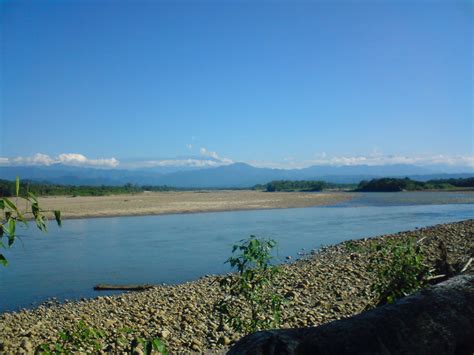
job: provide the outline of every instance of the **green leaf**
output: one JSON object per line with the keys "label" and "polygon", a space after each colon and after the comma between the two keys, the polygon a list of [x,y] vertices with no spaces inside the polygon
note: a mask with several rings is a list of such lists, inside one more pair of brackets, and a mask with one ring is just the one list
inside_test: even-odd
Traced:
{"label": "green leaf", "polygon": [[28,197],[36,203],[38,203],[37,198],[34,194],[28,191],[27,193]]}
{"label": "green leaf", "polygon": [[15,233],[16,226],[16,222],[15,219],[11,218],[8,221],[8,231],[9,237],[14,237]]}
{"label": "green leaf", "polygon": [[0,208],[2,211],[5,207],[5,204],[3,199],[0,199]]}
{"label": "green leaf", "polygon": [[163,354],[164,355],[168,354],[167,348],[161,340],[157,338],[156,338],[151,341],[153,349]]}
{"label": "green leaf", "polygon": [[19,176],[17,176],[16,179],[16,194],[17,198],[19,196],[20,182]]}
{"label": "green leaf", "polygon": [[9,235],[8,240],[8,247],[11,247],[13,244],[15,239],[15,235]]}
{"label": "green leaf", "polygon": [[61,213],[59,210],[54,210],[54,214],[56,222],[60,227],[62,226]]}
{"label": "green leaf", "polygon": [[8,264],[8,262],[6,258],[1,254],[0,255],[0,264],[4,265],[2,266],[7,266]]}
{"label": "green leaf", "polygon": [[18,214],[18,210],[15,204],[7,198],[3,198],[4,203],[12,210],[16,211]]}
{"label": "green leaf", "polygon": [[39,213],[40,211],[39,206],[37,202],[35,202],[31,204],[31,207],[32,213],[36,220],[37,217],[38,218]]}
{"label": "green leaf", "polygon": [[42,215],[38,215],[35,219],[36,224],[38,229],[39,229],[44,232],[47,231],[47,227],[45,221],[45,217]]}

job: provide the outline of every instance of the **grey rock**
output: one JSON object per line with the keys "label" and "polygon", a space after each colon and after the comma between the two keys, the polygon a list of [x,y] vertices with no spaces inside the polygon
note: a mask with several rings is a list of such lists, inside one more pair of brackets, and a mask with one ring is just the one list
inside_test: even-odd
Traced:
{"label": "grey rock", "polygon": [[473,354],[474,347],[474,275],[459,276],[388,305],[370,310],[355,316],[316,327],[293,329],[262,331],[244,337],[231,348],[227,355],[263,354],[267,355],[278,354],[313,355],[367,354]]}

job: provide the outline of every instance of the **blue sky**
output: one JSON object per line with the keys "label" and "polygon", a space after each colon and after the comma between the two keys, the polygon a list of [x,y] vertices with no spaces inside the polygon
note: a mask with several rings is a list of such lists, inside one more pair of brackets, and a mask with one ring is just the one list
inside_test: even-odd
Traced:
{"label": "blue sky", "polygon": [[185,165],[200,160],[217,164],[242,161],[264,166],[302,166],[316,163],[351,164],[359,162],[396,162],[447,163],[473,166],[473,2],[463,1],[64,1],[1,1],[1,73],[0,164],[69,162],[80,164],[122,166],[178,161]]}

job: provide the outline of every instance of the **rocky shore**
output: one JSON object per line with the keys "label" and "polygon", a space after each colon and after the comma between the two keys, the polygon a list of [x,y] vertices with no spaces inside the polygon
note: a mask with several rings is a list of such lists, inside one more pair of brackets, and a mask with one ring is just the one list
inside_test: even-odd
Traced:
{"label": "rocky shore", "polygon": [[[43,343],[53,343],[61,330],[73,327],[81,320],[90,326],[105,331],[107,338],[102,348],[114,353],[120,353],[126,346],[116,341],[119,336],[131,340],[137,337],[148,338],[161,337],[171,353],[210,352],[222,351],[242,336],[219,324],[219,317],[213,309],[215,303],[223,297],[218,283],[222,276],[209,276],[190,283],[171,286],[156,287],[147,291],[100,297],[94,299],[63,304],[49,303],[34,309],[0,315],[0,353],[32,353],[35,347]],[[374,303],[374,295],[371,290],[373,275],[367,271],[367,259],[354,246],[362,247],[374,239],[382,242],[388,238],[415,238],[423,243],[427,261],[433,268],[443,252],[439,245],[444,244],[447,254],[447,261],[458,270],[474,255],[474,219],[460,222],[440,225],[368,239],[345,242],[313,252],[292,263],[283,265],[277,287],[278,292],[290,300],[285,306],[282,316],[284,328],[318,325],[359,313]],[[123,333],[122,329],[133,329],[132,333]],[[93,352],[90,347],[83,352]]]}

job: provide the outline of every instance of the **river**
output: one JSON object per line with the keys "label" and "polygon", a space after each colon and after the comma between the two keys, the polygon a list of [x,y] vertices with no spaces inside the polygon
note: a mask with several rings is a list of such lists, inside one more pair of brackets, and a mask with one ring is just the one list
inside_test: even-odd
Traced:
{"label": "river", "polygon": [[223,263],[230,254],[232,245],[251,234],[275,239],[278,243],[278,258],[283,263],[288,255],[295,259],[301,251],[307,252],[322,245],[334,244],[346,240],[397,232],[432,225],[474,218],[474,193],[418,192],[414,193],[358,193],[354,199],[334,206],[302,208],[170,215],[64,220],[62,229],[51,223],[47,234],[42,234],[33,227],[20,230],[21,237],[6,254],[10,266],[0,269],[0,311],[15,310],[32,307],[53,297],[60,301],[100,295],[91,288],[98,283],[122,284],[127,283],[179,283],[193,280],[207,274],[223,273],[229,271],[228,265]]}

